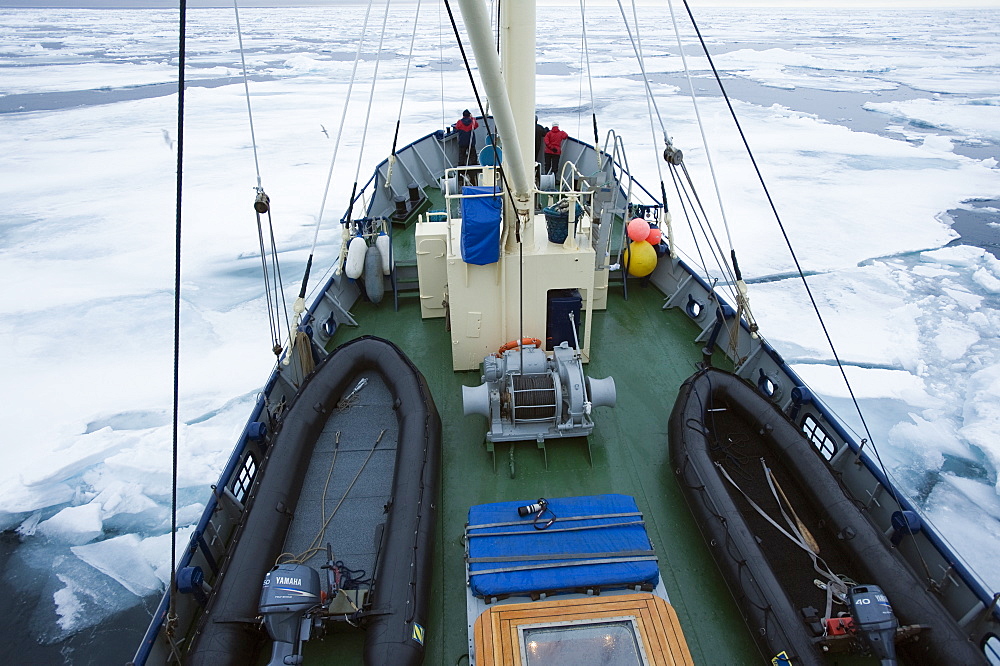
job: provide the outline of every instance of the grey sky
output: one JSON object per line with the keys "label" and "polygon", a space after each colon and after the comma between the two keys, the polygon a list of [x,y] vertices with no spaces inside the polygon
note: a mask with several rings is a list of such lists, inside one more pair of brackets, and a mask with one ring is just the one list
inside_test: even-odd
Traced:
{"label": "grey sky", "polygon": [[[692,8],[729,6],[736,7],[816,7],[901,8],[923,7],[929,8],[1000,7],[1000,0],[692,0]],[[148,8],[169,9],[178,7],[178,0],[0,0],[0,7],[47,8]],[[239,7],[256,7],[329,6],[341,4],[362,4],[366,0],[238,0]],[[232,0],[187,0],[188,8],[211,7],[232,7]],[[568,0],[538,0],[539,5],[564,5]],[[638,0],[639,4],[650,4],[665,5],[667,0]],[[591,0],[591,4],[608,4],[611,0]]]}

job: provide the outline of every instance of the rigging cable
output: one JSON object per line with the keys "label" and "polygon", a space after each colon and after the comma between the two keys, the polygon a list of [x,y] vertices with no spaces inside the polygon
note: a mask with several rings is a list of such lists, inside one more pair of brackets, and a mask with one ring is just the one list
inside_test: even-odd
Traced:
{"label": "rigging cable", "polygon": [[496,32],[496,50],[499,55],[501,49],[501,9],[503,3],[495,0],[490,0],[496,5],[496,21],[493,28]]}
{"label": "rigging cable", "polygon": [[[759,330],[750,306],[747,286],[740,271],[721,192],[698,103],[695,89],[686,58],[674,9],[672,0],[668,0],[668,5],[680,56],[690,91],[690,95],[705,153],[730,251],[732,272],[724,259],[716,258],[724,275],[728,275],[729,280],[735,289],[735,300],[738,308],[732,324],[723,317],[723,325],[728,328],[730,347],[737,358],[739,322],[745,315],[752,337],[756,337]],[[684,162],[680,160],[680,166],[694,193],[694,185]],[[722,257],[725,256],[712,228],[712,238]],[[704,214],[704,209],[695,192],[698,203]],[[676,170],[676,164],[670,166]]]}
{"label": "rigging cable", "polygon": [[[473,75],[471,66],[460,35],[449,0],[444,1],[452,27],[471,85],[484,125],[490,145],[497,146],[497,142],[490,125],[487,113]],[[515,209],[514,201],[509,184],[506,177],[505,169],[501,166],[498,170],[507,196],[512,209]],[[520,219],[516,219],[515,231],[516,241],[521,244],[520,231]]]}
{"label": "rigging cable", "polygon": [[590,94],[591,110],[594,138],[594,144],[598,162],[597,167],[599,173],[602,168],[602,155],[599,149],[600,142],[596,112],[596,106],[594,96],[592,78],[592,71],[589,56],[589,49],[586,25],[586,15],[585,0],[580,0],[581,18],[581,24],[583,55],[585,59],[588,85]]}
{"label": "rigging cable", "polygon": [[679,28],[674,11],[672,0],[668,0],[667,4],[669,8],[679,51],[686,78],[689,84],[690,94],[706,157],[707,162],[714,186],[720,210],[720,215],[726,232],[729,248],[733,249],[733,244],[722,198],[710,150],[701,115],[693,82],[687,62],[680,34]]}
{"label": "rigging cable", "polygon": [[[654,109],[656,121],[659,121],[664,140],[668,147],[672,145],[667,135],[662,119],[656,106],[655,100],[645,67],[639,31],[639,23],[634,0],[632,3],[633,21],[635,25],[635,34],[634,39],[622,2],[618,0],[618,5],[635,54],[641,71],[647,94],[646,100],[649,116],[651,133],[654,146],[656,142],[656,132],[654,122]],[[663,177],[659,159],[654,159],[661,188],[663,187]],[[662,203],[666,208],[666,198]]]}
{"label": "rigging cable", "polygon": [[[675,170],[671,169],[670,174],[673,180],[675,189],[678,193],[681,210],[688,225],[692,238],[697,239],[698,235],[695,231],[692,218],[697,222],[703,234],[705,234],[704,225],[700,216],[690,200],[690,196],[679,179]],[[694,245],[698,255],[699,263],[705,273],[704,278],[707,284],[712,284],[712,278],[707,267],[708,265],[703,254],[702,243],[696,241]],[[713,244],[709,243],[709,249],[713,256],[718,262],[718,259],[715,254],[716,250]],[[691,205],[691,213],[688,212],[688,205]]]}
{"label": "rigging cable", "polygon": [[[734,291],[730,292],[737,305],[737,314],[732,323],[724,323],[729,331],[730,345],[735,352],[740,318],[746,316],[752,337],[757,335],[758,327],[750,307],[746,286],[739,269],[727,216],[702,118],[692,77],[688,65],[672,0],[667,1],[680,57],[688,84],[693,107],[703,146],[730,252],[732,267],[725,260],[725,254],[711,225],[711,236],[704,234],[712,247],[712,253],[722,273],[731,284]],[[683,172],[698,205],[707,222],[708,218],[685,164],[682,160],[678,160],[680,168]],[[676,172],[677,164],[671,164],[671,169]],[[681,180],[675,175],[675,183]]]}
{"label": "rigging cable", "polygon": [[[718,254],[712,245],[713,231],[711,235],[704,230],[708,217],[706,213],[683,161],[681,152],[675,149],[666,131],[646,72],[639,31],[639,21],[634,0],[632,4],[633,21],[635,25],[635,33],[634,37],[622,3],[618,0],[619,10],[639,65],[646,93],[646,102],[649,109],[651,133],[655,144],[656,136],[654,116],[660,125],[666,147],[664,157],[669,155],[674,159],[668,160],[672,180],[679,197],[693,237],[697,238],[687,212],[686,198],[693,214],[698,215],[697,211],[702,211],[697,220],[702,233],[709,242],[712,254],[722,274],[727,276],[735,284],[736,280],[725,261],[719,257],[725,256],[720,247]],[[665,186],[659,159],[655,159],[664,210],[669,215]],[[676,172],[678,163],[684,172],[691,192],[683,186],[683,181]],[[700,244],[696,243],[702,267],[708,278],[709,272],[701,252]],[[739,302],[738,292],[733,292],[734,299]],[[686,70],[687,66],[681,50],[682,61]],[[704,148],[708,154],[707,141]],[[701,124],[700,115],[698,115],[699,126]],[[718,193],[718,186],[716,182],[716,190]],[[693,195],[695,201],[690,201]],[[715,182],[714,170],[712,175]],[[704,132],[701,133],[704,141]],[[665,219],[665,224],[670,222]],[[719,245],[716,238],[715,244]]]}
{"label": "rigging cable", "polygon": [[[723,277],[731,283],[728,287],[736,284],[737,279],[731,267],[725,260],[725,253],[712,225],[709,220],[709,216],[702,203],[692,179],[683,162],[680,165],[684,178],[678,172],[677,165],[670,164],[670,171],[674,186],[683,204],[685,200],[690,207],[691,213],[696,219],[698,226],[710,249],[713,258]],[[705,272],[707,282],[712,282],[707,265],[702,258],[701,265]],[[738,296],[736,291],[730,288],[729,292],[736,301]],[[689,226],[692,230],[692,236],[697,239],[698,235],[694,233],[689,219]],[[701,243],[696,242],[701,257]],[[685,215],[688,215],[686,206],[684,207]]]}
{"label": "rigging cable", "polygon": [[247,75],[247,69],[238,7],[237,0],[233,2],[239,47],[242,66],[243,79],[249,119],[249,123],[257,180],[257,190],[263,193],[258,157],[257,144],[256,144]]}
{"label": "rigging cable", "polygon": [[[641,46],[641,40],[638,33],[638,19],[636,9],[633,1],[633,17],[636,33],[634,37],[621,0],[618,0],[618,6],[635,55],[637,59],[647,94],[647,103],[651,108],[650,115],[651,129],[655,138],[655,128],[652,118],[654,114],[660,125],[667,152],[678,156],[677,161],[681,167],[698,203],[697,208],[692,205],[692,210],[701,209],[704,216],[704,208],[701,204],[700,199],[697,195],[689,174],[680,156],[680,152],[675,149],[667,133],[653,93],[645,67]],[[752,329],[756,331],[756,325],[749,311],[749,305],[745,295],[742,299],[740,295],[746,288],[737,286],[737,291],[733,293],[737,302],[741,304],[741,311],[745,310]],[[716,179],[703,129],[702,130],[702,137],[720,204],[720,208],[728,237],[729,230],[721,200]],[[733,283],[739,285],[740,280],[733,273],[726,264],[713,249],[713,253],[723,274],[728,276]],[[660,179],[661,194],[665,211],[667,206],[665,192],[666,190],[660,169],[659,160],[656,160],[657,168]],[[674,171],[676,165],[671,163],[672,176],[674,180],[675,188],[680,180]],[[701,117],[695,104],[696,115],[698,119],[699,127],[702,127]],[[682,47],[681,55],[685,70],[688,70]],[[684,194],[678,187],[678,194],[683,198]],[[702,267],[708,270],[703,262]]]}
{"label": "rigging cable", "polygon": [[181,288],[182,196],[183,153],[184,139],[185,60],[186,48],[186,0],[180,0],[179,5],[178,80],[176,196],[174,300],[173,362],[172,444],[171,503],[171,556],[169,602],[167,614],[167,626],[166,633],[173,651],[176,647],[173,640],[173,633],[177,626],[176,604],[177,590],[176,567],[177,513],[178,445],[180,328]]}
{"label": "rigging cable", "polygon": [[638,48],[622,4],[620,0],[616,0],[619,7],[628,36],[639,65],[645,88],[647,92],[648,99],[652,102],[656,117],[659,122],[665,143],[670,145],[670,140],[667,134],[650,85],[641,54]]}
{"label": "rigging cable", "polygon": [[[682,0],[727,106],[746,149],[763,190],[807,294],[852,401],[882,472],[888,480],[889,475],[885,465],[881,458],[867,423],[830,334],[787,233],[761,172],[750,148],[748,141],[738,120],[733,107],[696,22],[687,0]],[[887,488],[895,503],[902,509],[902,504],[892,483],[888,483]]]}
{"label": "rigging cable", "polygon": [[354,181],[351,196],[344,219],[346,223],[350,224],[353,214],[353,207],[355,203],[360,172],[373,104],[374,95],[378,80],[378,74],[381,61],[381,53],[385,35],[391,0],[386,0],[383,19],[383,23],[377,47],[374,67],[369,95],[368,104],[365,115],[357,161]]}
{"label": "rigging cable", "polygon": [[441,127],[446,130],[449,126],[447,120],[445,105],[445,87],[444,64],[444,43],[443,34],[444,36],[443,18],[441,14],[441,3],[438,3],[439,54],[439,72],[441,95],[440,93],[441,107]]}
{"label": "rigging cable", "polygon": [[[299,292],[293,306],[295,321],[294,329],[298,329],[302,314],[305,310],[305,298],[308,286],[309,277],[314,257],[323,216],[342,137],[347,114],[361,56],[362,49],[365,41],[372,4],[369,1],[366,11],[346,96],[339,124],[337,135],[318,214],[316,219],[313,238]],[[293,347],[297,336],[289,329],[289,348]],[[290,361],[290,355],[286,355],[282,364],[288,365]],[[351,201],[355,198],[352,192]]]}
{"label": "rigging cable", "polygon": [[[731,293],[737,304],[736,322],[745,315],[752,336],[757,337],[758,327],[751,311],[747,289],[739,270],[723,202],[695,93],[672,5],[668,0],[682,63],[689,82],[694,109],[729,245],[732,264],[732,270],[723,258],[724,254],[713,231],[711,235],[705,233],[706,240],[718,246],[719,253],[713,246],[712,252],[721,272],[735,288]],[[692,205],[692,211],[700,210],[707,223],[708,218],[683,159],[682,153],[675,148],[665,130],[646,71],[642,52],[638,18],[634,0],[632,4],[635,33],[634,38],[621,0],[618,0],[618,6],[640,68],[647,93],[647,104],[650,108],[650,127],[655,142],[655,128],[652,117],[654,112],[662,130],[665,144],[664,158],[669,164],[675,188],[682,199],[686,195],[678,185],[686,179],[692,190],[688,197],[693,195],[697,206]],[[667,206],[666,191],[658,159],[657,170],[660,177],[660,185],[665,211]],[[730,342],[735,345],[737,328],[730,327]],[[678,165],[685,176],[683,180],[677,173]],[[708,273],[707,266],[702,262],[702,268]],[[704,232],[704,226],[699,220],[699,225]]]}
{"label": "rigging cable", "polygon": [[421,0],[417,0],[414,18],[414,22],[406,68],[403,81],[403,86],[401,94],[395,129],[386,180],[386,187],[390,186],[393,170],[396,160],[396,150],[404,105],[408,81],[413,59],[414,48],[418,25],[421,5]]}
{"label": "rigging cable", "polygon": [[[663,223],[667,228],[667,232],[670,237],[671,255],[676,256],[672,235],[672,223],[660,160],[654,159],[656,166],[664,215]],[[682,197],[681,190],[676,186],[678,182],[675,175],[677,161],[687,173],[682,158],[682,153],[674,148],[664,129],[665,149],[663,158],[672,157],[668,162],[669,170],[679,197]],[[647,107],[650,119],[650,128],[654,146],[656,141],[655,128],[653,121],[653,113],[655,106],[655,99],[648,81],[646,81],[647,97]],[[639,20],[635,0],[631,4],[636,34],[636,43],[638,47],[638,57],[640,62],[645,62],[642,52],[641,35],[639,29]],[[692,193],[695,189],[693,183],[691,183]],[[643,68],[643,75],[645,80],[645,72]],[[688,217],[689,227],[691,221]],[[725,268],[721,268],[724,273]],[[659,114],[657,109],[657,118]]]}
{"label": "rigging cable", "polygon": [[[282,352],[281,341],[283,335],[281,328],[281,317],[278,310],[278,301],[282,302],[280,312],[284,314],[286,332],[290,329],[284,294],[283,282],[281,278],[271,214],[270,200],[263,188],[258,156],[248,82],[248,74],[237,0],[233,0],[235,18],[242,68],[243,79],[257,182],[255,189],[257,193],[254,205],[264,281],[267,310],[272,342],[272,349],[277,356]],[[269,272],[261,217],[262,212],[267,214],[272,267]],[[271,295],[273,273],[274,296]]]}

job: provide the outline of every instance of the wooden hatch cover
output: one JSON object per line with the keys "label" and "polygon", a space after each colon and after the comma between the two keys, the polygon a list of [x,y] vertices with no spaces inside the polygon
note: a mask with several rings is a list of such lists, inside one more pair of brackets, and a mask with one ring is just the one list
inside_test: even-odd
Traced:
{"label": "wooden hatch cover", "polygon": [[525,629],[552,626],[563,628],[605,622],[616,622],[633,626],[639,635],[638,645],[646,661],[635,661],[653,666],[693,665],[693,661],[682,632],[676,613],[670,604],[660,597],[646,593],[639,593],[568,599],[549,599],[544,601],[497,605],[484,612],[476,619],[474,627],[474,661],[477,666],[525,666],[522,656],[524,649],[531,649],[521,644]]}

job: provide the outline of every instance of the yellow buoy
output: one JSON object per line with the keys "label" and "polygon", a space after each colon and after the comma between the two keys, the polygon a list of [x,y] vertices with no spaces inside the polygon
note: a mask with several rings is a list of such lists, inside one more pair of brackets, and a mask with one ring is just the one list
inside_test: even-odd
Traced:
{"label": "yellow buoy", "polygon": [[657,255],[655,250],[649,242],[644,241],[633,241],[625,251],[623,257],[623,263],[627,268],[629,274],[636,277],[643,277],[648,275],[655,269],[657,261]]}

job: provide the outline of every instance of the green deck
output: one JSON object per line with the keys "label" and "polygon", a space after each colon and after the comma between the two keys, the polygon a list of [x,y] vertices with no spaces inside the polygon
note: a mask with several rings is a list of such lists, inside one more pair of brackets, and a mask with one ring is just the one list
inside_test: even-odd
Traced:
{"label": "green deck", "polygon": [[[757,664],[761,659],[695,525],[668,462],[667,421],[679,386],[701,359],[701,345],[692,342],[698,330],[681,312],[661,310],[663,296],[656,288],[629,281],[629,301],[623,301],[621,286],[613,287],[607,311],[593,313],[592,363],[585,370],[592,377],[614,376],[617,387],[617,407],[595,410],[596,427],[590,439],[593,462],[588,461],[587,442],[582,437],[548,442],[548,470],[534,442],[496,445],[496,466],[485,445],[485,418],[463,416],[461,386],[481,384],[479,373],[451,371],[450,340],[443,319],[421,320],[416,297],[400,297],[400,312],[394,312],[390,295],[377,307],[364,301],[351,309],[360,326],[356,328],[341,327],[334,344],[369,333],[393,340],[415,363],[427,378],[443,422],[442,485],[436,544],[431,621],[427,629],[425,665],[467,664],[466,599],[462,536],[469,505],[489,502],[617,492],[633,495],[645,516],[668,594],[677,612],[697,664]],[[306,663],[361,664],[363,634],[346,627],[306,645]],[[511,446],[516,476],[511,478],[509,467]],[[717,364],[726,364],[717,353]]]}

